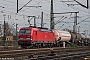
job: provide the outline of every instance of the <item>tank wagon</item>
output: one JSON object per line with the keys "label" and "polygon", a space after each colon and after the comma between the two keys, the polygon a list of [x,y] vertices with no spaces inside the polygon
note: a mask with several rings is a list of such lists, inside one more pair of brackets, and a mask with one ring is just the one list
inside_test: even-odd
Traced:
{"label": "tank wagon", "polygon": [[75,33],[67,31],[55,30],[53,30],[54,33],[57,41],[60,42],[72,42],[79,45],[83,42],[80,41],[82,41],[82,37],[81,34],[77,33]]}
{"label": "tank wagon", "polygon": [[82,40],[79,42],[83,43],[79,45],[83,45],[82,44],[85,46],[90,46],[90,37],[85,35],[85,34],[82,33],[81,36],[82,36]]}
{"label": "tank wagon", "polygon": [[73,42],[78,44],[79,46],[81,42],[82,44],[82,38],[81,34],[77,33],[70,32],[66,31],[56,30],[51,30],[53,31],[46,29],[48,28],[44,28],[31,26],[29,27],[25,27],[20,29],[18,36],[19,40],[18,39],[18,44],[22,46],[20,47],[26,47],[30,46],[35,47],[49,47],[60,46],[60,43],[63,42],[64,42],[63,44],[65,47],[65,42]]}
{"label": "tank wagon", "polygon": [[67,31],[55,30],[53,30],[54,33],[57,41],[70,41],[71,37],[71,34]]}

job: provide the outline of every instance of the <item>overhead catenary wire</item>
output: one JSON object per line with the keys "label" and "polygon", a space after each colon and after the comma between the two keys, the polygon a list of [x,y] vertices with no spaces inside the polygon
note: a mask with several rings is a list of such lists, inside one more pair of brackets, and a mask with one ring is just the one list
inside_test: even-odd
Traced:
{"label": "overhead catenary wire", "polygon": [[[50,12],[50,11],[47,11],[47,12]],[[47,0],[45,0],[46,2]],[[42,10],[44,10],[41,8]],[[22,14],[21,16],[23,16]],[[55,3],[55,4],[57,4]],[[56,1],[55,2],[56,2]],[[71,8],[71,7],[70,8]],[[77,10],[77,9],[76,9]],[[27,15],[28,16],[28,15]]]}
{"label": "overhead catenary wire", "polygon": [[17,11],[19,11],[29,3],[33,0],[28,1],[24,6],[23,6]]}
{"label": "overhead catenary wire", "polygon": [[74,7],[68,6],[66,2],[62,2],[62,0],[60,1],[56,0],[58,5],[59,3],[61,6],[60,2],[65,3],[61,5],[66,6],[73,9],[77,11],[78,10],[85,13],[89,14],[89,12],[87,12],[78,8]]}
{"label": "overhead catenary wire", "polygon": [[[87,12],[85,11],[85,13],[89,13]],[[55,3],[55,2],[54,1],[54,3]],[[67,6],[67,3],[66,4]],[[70,8],[71,8],[71,7],[70,6]],[[75,10],[75,9],[74,8],[74,10]]]}
{"label": "overhead catenary wire", "polygon": [[[6,1],[7,0],[5,0],[5,1]],[[9,2],[10,2],[10,1],[9,0]]]}
{"label": "overhead catenary wire", "polygon": [[[35,4],[33,5],[36,5],[42,3],[42,1],[40,1]],[[24,12],[26,10],[30,8],[25,8],[27,9],[23,9]]]}
{"label": "overhead catenary wire", "polygon": [[68,17],[63,17],[65,18],[59,21],[54,24],[55,25],[66,19]]}
{"label": "overhead catenary wire", "polygon": [[87,1],[87,6],[86,6],[82,4],[76,0],[73,0],[83,7],[88,9],[88,0]]}
{"label": "overhead catenary wire", "polygon": [[90,18],[90,16],[86,18],[85,19],[78,23],[77,24],[77,25],[81,23]]}
{"label": "overhead catenary wire", "polygon": [[[9,14],[11,14],[12,14],[12,10],[11,13],[10,12],[9,10]],[[11,3],[10,0],[9,2]],[[20,14],[19,16],[21,16]],[[6,10],[6,9],[5,8],[5,10]],[[30,10],[31,10],[31,9],[30,8]],[[43,10],[43,9],[42,8],[42,10]],[[44,9],[44,11],[45,11],[45,10]],[[23,10],[23,12],[24,12],[24,11]],[[27,12],[28,12],[28,11],[27,10]],[[18,15],[18,14],[17,13],[17,15]]]}
{"label": "overhead catenary wire", "polygon": [[[6,9],[6,8],[4,10],[10,10],[10,9]],[[13,5],[10,5],[11,6],[13,7]],[[5,4],[6,6],[7,4]],[[13,12],[11,11],[11,12]],[[9,5],[9,4],[8,5]],[[10,12],[10,11],[9,11]]]}
{"label": "overhead catenary wire", "polygon": [[[3,10],[3,13],[7,14],[16,15],[16,14],[16,12],[11,11],[7,10]],[[20,14],[17,14],[19,16],[27,16],[29,15],[22,14],[18,13]],[[1,10],[1,9],[0,8],[0,10]]]}

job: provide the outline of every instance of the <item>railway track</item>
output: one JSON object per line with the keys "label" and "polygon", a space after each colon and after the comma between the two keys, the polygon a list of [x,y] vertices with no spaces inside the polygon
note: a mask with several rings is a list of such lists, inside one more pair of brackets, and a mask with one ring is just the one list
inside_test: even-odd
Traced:
{"label": "railway track", "polygon": [[42,55],[40,54],[45,55],[46,55],[51,52],[52,49],[53,49],[54,52],[59,55],[62,54],[76,54],[84,52],[83,53],[86,51],[89,53],[90,53],[90,47],[83,47],[69,48],[63,48],[55,47],[57,48],[46,48],[32,49],[28,49],[14,50],[10,50],[4,51],[0,51],[0,57],[5,58],[18,57],[26,56],[35,55]]}
{"label": "railway track", "polygon": [[16,50],[21,49],[17,47],[19,46],[0,46],[0,51],[9,50]]}

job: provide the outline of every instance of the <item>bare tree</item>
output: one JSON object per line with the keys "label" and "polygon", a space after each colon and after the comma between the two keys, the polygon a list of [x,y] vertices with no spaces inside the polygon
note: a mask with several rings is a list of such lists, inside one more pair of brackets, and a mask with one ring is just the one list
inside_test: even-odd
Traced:
{"label": "bare tree", "polygon": [[[5,24],[6,31],[5,29],[5,32],[6,36],[15,36],[16,32],[14,26],[10,26],[7,21]],[[4,27],[4,26],[3,25],[3,27]]]}

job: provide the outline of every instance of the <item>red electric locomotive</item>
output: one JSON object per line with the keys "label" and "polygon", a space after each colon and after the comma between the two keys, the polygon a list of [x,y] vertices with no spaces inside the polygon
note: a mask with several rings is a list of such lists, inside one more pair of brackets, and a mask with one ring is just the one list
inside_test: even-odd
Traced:
{"label": "red electric locomotive", "polygon": [[18,37],[19,39],[18,44],[22,46],[22,47],[25,46],[23,47],[27,46],[25,47],[30,46],[44,46],[54,44],[56,41],[54,33],[46,28],[43,28],[31,26],[29,27],[25,27],[20,29]]}

